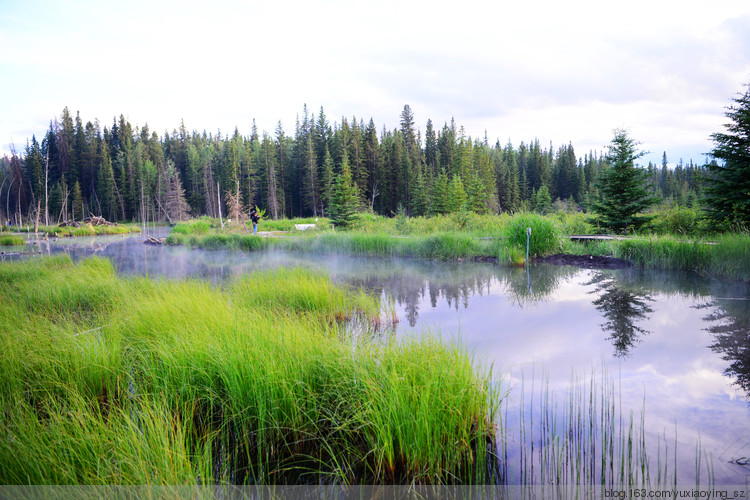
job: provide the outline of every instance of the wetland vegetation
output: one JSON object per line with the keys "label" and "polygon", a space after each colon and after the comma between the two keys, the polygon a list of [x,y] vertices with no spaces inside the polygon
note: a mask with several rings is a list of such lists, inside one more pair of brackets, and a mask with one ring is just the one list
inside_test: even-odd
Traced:
{"label": "wetland vegetation", "polygon": [[200,281],[165,282],[117,278],[109,261],[94,258],[75,264],[67,256],[4,264],[0,269],[2,321],[2,427],[0,481],[4,484],[151,484],[333,482],[424,483],[485,482],[500,393],[488,369],[476,366],[461,343],[433,336],[397,341],[379,333],[389,320],[377,298],[332,284],[325,276],[300,269],[284,269],[242,277],[221,289]]}

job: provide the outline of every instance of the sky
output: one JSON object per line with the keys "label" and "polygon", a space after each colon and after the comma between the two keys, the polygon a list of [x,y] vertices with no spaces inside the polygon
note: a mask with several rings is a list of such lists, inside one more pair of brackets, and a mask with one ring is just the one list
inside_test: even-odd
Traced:
{"label": "sky", "polygon": [[250,134],[254,119],[259,131],[274,134],[279,121],[287,135],[292,135],[304,106],[317,115],[322,107],[331,124],[341,123],[342,117],[374,121],[379,130],[397,128],[404,105],[410,105],[417,126],[423,133],[428,119],[439,129],[453,118],[468,136],[516,146],[538,139],[543,147],[572,144],[578,156],[606,150],[615,129],[624,128],[647,154],[640,162],[660,164],[664,152],[671,167],[681,159],[702,164],[713,145],[710,135],[724,130],[726,107],[750,84],[750,4],[745,0],[633,0],[618,3],[604,0],[445,1],[379,0],[191,1],[130,0],[118,2],[57,0],[0,0],[0,155],[23,150],[33,134],[40,140],[65,107],[82,118],[108,128],[122,114],[132,125],[165,134],[184,124],[189,131]]}

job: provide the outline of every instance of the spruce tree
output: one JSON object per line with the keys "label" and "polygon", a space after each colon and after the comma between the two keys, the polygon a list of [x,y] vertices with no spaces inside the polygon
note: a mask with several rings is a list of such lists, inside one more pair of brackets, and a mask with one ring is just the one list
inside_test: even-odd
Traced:
{"label": "spruce tree", "polygon": [[431,194],[431,199],[430,212],[434,215],[448,213],[449,195],[449,181],[446,172],[442,169],[433,183]]}
{"label": "spruce tree", "polygon": [[546,185],[542,185],[539,190],[534,193],[532,197],[532,204],[533,210],[541,214],[546,214],[550,212],[552,207],[552,201],[550,193],[548,188]]}
{"label": "spruce tree", "polygon": [[356,186],[353,182],[346,155],[344,157],[341,167],[341,174],[337,175],[330,202],[329,211],[329,216],[334,226],[338,228],[347,228],[353,225],[356,221],[356,214],[359,207],[359,197]]}
{"label": "spruce tree", "polygon": [[321,197],[321,203],[323,207],[323,216],[327,213],[330,205],[334,187],[334,163],[327,146],[324,151],[324,157],[320,180],[321,192],[320,199]]}
{"label": "spruce tree", "polygon": [[85,214],[84,201],[80,185],[80,184],[77,180],[74,185],[73,191],[72,212],[72,220],[76,220],[76,216],[80,216],[80,220],[85,219]]}
{"label": "spruce tree", "polygon": [[593,211],[598,215],[597,219],[600,225],[607,229],[620,233],[636,229],[648,221],[650,217],[637,215],[657,201],[648,189],[648,172],[636,166],[635,161],[647,153],[636,151],[637,142],[628,136],[627,130],[617,129],[609,147],[607,158],[610,167],[602,172],[599,181],[599,199],[593,203]]}
{"label": "spruce tree", "polygon": [[479,214],[484,214],[488,212],[488,207],[489,197],[481,180],[477,175],[470,175],[466,187],[466,208],[470,211]]}
{"label": "spruce tree", "polygon": [[710,174],[706,191],[709,217],[717,223],[737,223],[746,227],[750,226],[750,89],[743,95],[734,99],[734,105],[729,106],[726,115],[732,122],[725,125],[727,132],[711,134],[716,145],[710,154],[714,160],[707,167]]}
{"label": "spruce tree", "polygon": [[467,197],[463,181],[459,175],[454,175],[450,183],[448,190],[448,200],[447,211],[450,213],[457,212],[464,209]]}

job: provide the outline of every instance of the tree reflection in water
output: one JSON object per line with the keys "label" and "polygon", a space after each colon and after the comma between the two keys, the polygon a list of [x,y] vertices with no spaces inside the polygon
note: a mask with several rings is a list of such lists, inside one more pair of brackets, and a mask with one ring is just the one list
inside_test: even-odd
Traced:
{"label": "tree reflection in water", "polygon": [[599,273],[587,284],[596,286],[595,290],[588,292],[593,294],[602,293],[593,303],[597,310],[601,312],[606,321],[601,326],[605,332],[611,333],[607,340],[612,340],[616,357],[627,357],[634,345],[640,342],[640,337],[652,333],[649,331],[635,324],[639,320],[647,319],[649,314],[653,313],[653,309],[647,304],[654,301],[647,293],[639,293],[622,287],[613,276]]}
{"label": "tree reflection in water", "polygon": [[713,301],[714,311],[704,319],[713,324],[705,329],[714,335],[714,341],[709,346],[713,351],[721,355],[722,359],[731,363],[723,372],[734,380],[734,384],[744,391],[746,397],[750,398],[750,301],[746,298],[718,298]]}

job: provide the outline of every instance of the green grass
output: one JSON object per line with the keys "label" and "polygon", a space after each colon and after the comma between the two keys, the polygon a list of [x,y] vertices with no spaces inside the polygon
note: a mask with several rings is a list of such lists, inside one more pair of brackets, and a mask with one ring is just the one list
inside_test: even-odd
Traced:
{"label": "green grass", "polygon": [[218,221],[205,216],[194,220],[178,222],[172,229],[170,233],[187,235],[192,234],[199,234],[197,235],[205,234],[213,227],[218,227]]}
{"label": "green grass", "polygon": [[[38,233],[53,235],[60,237],[105,235],[122,234],[126,234],[134,232],[139,232],[142,230],[135,224],[121,224],[109,226],[105,225],[98,226],[94,226],[90,224],[83,224],[79,227],[39,226]],[[33,226],[20,226],[17,231],[32,233],[34,232]]]}
{"label": "green grass", "polygon": [[[222,289],[199,281],[173,282],[118,278],[107,260],[91,259],[75,264],[66,256],[0,265],[0,349],[4,350],[0,363],[0,483],[5,484],[138,484],[255,483],[462,483],[486,481],[487,443],[494,435],[493,423],[500,399],[489,371],[476,366],[462,344],[428,333],[415,340],[397,341],[378,333],[383,309],[377,298],[334,285],[326,275],[298,269],[286,269],[240,277]],[[353,322],[361,326],[354,331],[348,325]]]}
{"label": "green grass", "polygon": [[25,245],[26,243],[23,237],[16,235],[2,235],[0,238],[0,246],[18,246]]}

